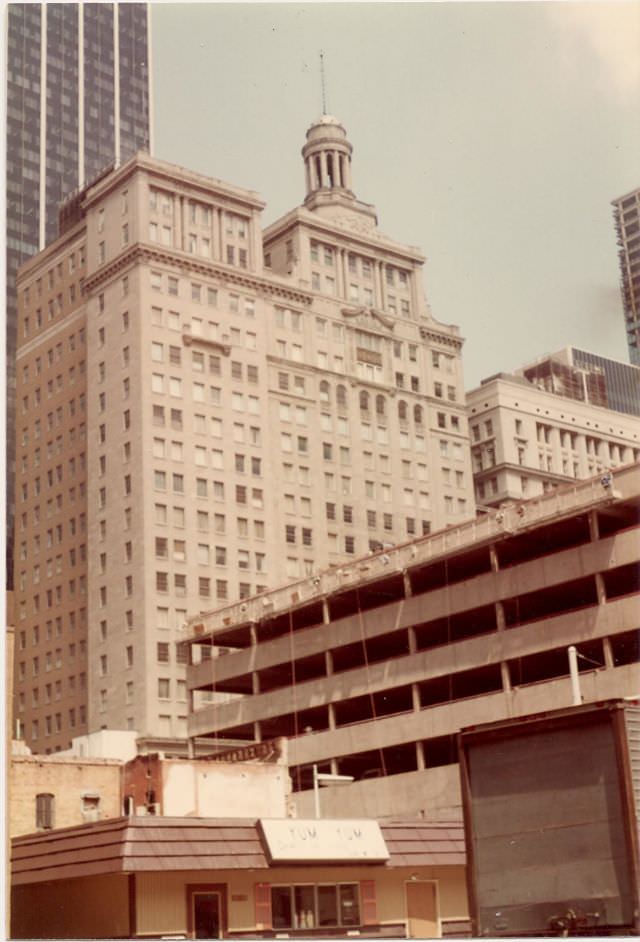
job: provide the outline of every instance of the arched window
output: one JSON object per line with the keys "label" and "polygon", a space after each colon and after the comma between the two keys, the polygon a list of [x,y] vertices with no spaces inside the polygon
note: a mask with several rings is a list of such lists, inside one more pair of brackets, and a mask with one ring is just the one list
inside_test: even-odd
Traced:
{"label": "arched window", "polygon": [[416,425],[423,425],[423,410],[421,405],[417,404],[414,407],[414,421]]}
{"label": "arched window", "polygon": [[369,394],[364,390],[359,393],[359,399],[360,407],[361,411],[369,411]]}
{"label": "arched window", "polygon": [[407,420],[407,403],[403,400],[398,401],[398,418],[401,420]]}
{"label": "arched window", "polygon": [[330,387],[327,381],[324,380],[320,382],[319,389],[320,401],[325,402],[330,402]]}
{"label": "arched window", "polygon": [[379,394],[376,398],[376,414],[379,416],[384,416],[386,407],[385,404],[385,397]]}
{"label": "arched window", "polygon": [[347,407],[347,393],[345,385],[338,385],[336,388],[336,401],[338,406],[345,408]]}

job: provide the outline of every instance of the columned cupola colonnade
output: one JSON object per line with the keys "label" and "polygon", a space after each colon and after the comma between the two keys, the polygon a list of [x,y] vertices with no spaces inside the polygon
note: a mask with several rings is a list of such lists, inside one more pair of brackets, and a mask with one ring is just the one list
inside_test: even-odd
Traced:
{"label": "columned cupola colonnade", "polygon": [[311,126],[307,132],[307,142],[302,150],[305,165],[306,197],[308,198],[319,190],[338,189],[352,193],[351,168],[352,146],[346,137],[346,130],[334,116],[324,115]]}

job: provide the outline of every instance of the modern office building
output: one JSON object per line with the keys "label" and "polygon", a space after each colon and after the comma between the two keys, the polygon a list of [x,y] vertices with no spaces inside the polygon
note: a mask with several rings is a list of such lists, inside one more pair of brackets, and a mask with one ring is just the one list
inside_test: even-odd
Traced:
{"label": "modern office building", "polygon": [[[8,562],[11,558],[13,507],[15,366],[17,308],[15,278],[18,267],[57,236],[59,203],[111,164],[117,164],[139,150],[151,148],[151,123],[148,4],[144,3],[10,3],[7,8],[7,87],[6,211],[7,233],[6,256],[6,324],[8,476],[7,493]],[[9,586],[13,582],[9,565]]]}
{"label": "modern office building", "polygon": [[640,366],[640,188],[639,188],[613,201],[614,217],[619,253],[622,298],[630,360],[635,364]]}
{"label": "modern office building", "polygon": [[477,502],[480,507],[497,507],[505,502],[536,496],[572,479],[581,479],[640,459],[640,367],[614,361],[570,347],[509,374],[501,373],[487,379],[467,394],[473,469]]}
{"label": "modern office building", "polygon": [[540,388],[578,401],[634,416],[640,416],[640,367],[592,353],[569,345],[556,352],[540,357],[534,362],[515,371]]}
{"label": "modern office building", "polygon": [[[547,495],[517,504],[369,557],[363,557],[300,582],[189,620],[188,638],[191,654],[186,683],[193,701],[189,716],[189,737],[209,736],[217,746],[227,738],[257,741],[286,735],[293,787],[298,794],[298,814],[303,817],[312,809],[312,769],[354,777],[354,784],[322,790],[322,808],[326,816],[422,814],[427,820],[454,818],[461,811],[455,737],[462,727],[572,704],[568,646],[576,646],[582,700],[586,702],[638,694],[640,651],[638,629],[640,467],[628,466],[605,476],[566,485]],[[202,703],[202,692],[225,692],[235,698],[227,703]]]}
{"label": "modern office building", "polygon": [[73,737],[105,727],[132,730],[164,742],[186,735],[185,651],[175,645],[186,617],[475,515],[458,330],[434,321],[423,295],[421,254],[380,234],[373,208],[356,200],[350,188],[351,147],[339,122],[325,116],[308,130],[304,153],[308,170],[306,203],[264,232],[260,228],[261,201],[255,193],[138,154],[64,206],[61,236],[20,270],[17,420],[16,661],[17,716],[30,747],[37,752],[65,749]]}

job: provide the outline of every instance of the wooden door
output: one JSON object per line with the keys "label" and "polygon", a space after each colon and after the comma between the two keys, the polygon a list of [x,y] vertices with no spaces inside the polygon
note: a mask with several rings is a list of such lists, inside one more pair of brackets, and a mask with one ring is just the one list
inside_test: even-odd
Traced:
{"label": "wooden door", "polygon": [[407,918],[408,937],[427,939],[438,937],[438,924],[436,904],[436,885],[432,882],[416,882],[406,882]]}

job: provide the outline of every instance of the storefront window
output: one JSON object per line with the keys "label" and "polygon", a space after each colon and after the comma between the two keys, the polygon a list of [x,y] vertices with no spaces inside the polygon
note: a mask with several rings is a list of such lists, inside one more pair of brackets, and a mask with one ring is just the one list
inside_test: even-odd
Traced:
{"label": "storefront window", "polygon": [[272,924],[274,929],[293,929],[347,926],[356,926],[360,924],[358,884],[323,885],[271,886]]}

